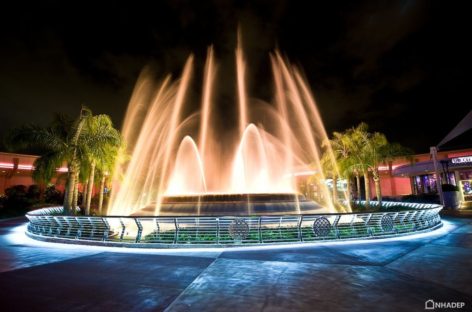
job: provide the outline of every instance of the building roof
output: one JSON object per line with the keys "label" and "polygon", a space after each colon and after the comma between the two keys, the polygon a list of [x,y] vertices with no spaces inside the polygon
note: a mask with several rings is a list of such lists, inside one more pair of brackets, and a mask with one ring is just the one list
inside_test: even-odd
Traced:
{"label": "building roof", "polygon": [[[434,168],[434,164],[432,160],[428,161],[425,161],[399,166],[394,169],[392,173],[395,176],[414,176],[419,175],[430,174],[435,172]],[[455,157],[449,158],[439,160],[439,171],[442,172],[444,171],[442,166],[441,161],[447,161],[447,167],[449,172],[457,169],[461,169],[472,168],[472,162],[455,162],[451,161],[456,158]]]}

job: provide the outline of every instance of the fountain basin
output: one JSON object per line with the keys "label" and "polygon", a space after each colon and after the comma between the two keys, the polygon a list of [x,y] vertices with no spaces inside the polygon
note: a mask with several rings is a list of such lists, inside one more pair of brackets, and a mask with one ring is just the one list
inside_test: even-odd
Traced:
{"label": "fountain basin", "polygon": [[[325,208],[318,203],[308,200],[302,194],[286,193],[254,193],[250,194],[214,194],[175,196],[166,196],[162,198],[161,204],[159,212],[159,216],[212,216],[229,215],[233,216],[264,215],[279,215],[310,214],[327,212]],[[132,214],[132,216],[154,216],[156,204],[154,203]]]}
{"label": "fountain basin", "polygon": [[[26,216],[29,220],[26,234],[34,239],[51,242],[90,245],[143,248],[225,247],[283,244],[302,244],[306,243],[351,240],[366,240],[407,235],[431,231],[443,226],[439,215],[442,205],[433,204],[400,203],[405,209],[363,213],[333,213],[256,216],[234,216],[228,215],[210,216],[79,216],[61,215],[62,207],[40,209],[30,212]],[[400,204],[393,202],[382,202],[387,206],[394,206]],[[377,202],[370,202],[375,206]]]}

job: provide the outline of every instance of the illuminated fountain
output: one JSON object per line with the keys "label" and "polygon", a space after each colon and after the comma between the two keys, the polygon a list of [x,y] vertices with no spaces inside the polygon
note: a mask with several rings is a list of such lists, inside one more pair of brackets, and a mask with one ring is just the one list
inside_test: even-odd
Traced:
{"label": "illuminated fountain", "polygon": [[[193,103],[193,74],[193,56],[188,57],[180,79],[173,80],[168,76],[157,84],[147,70],[140,77],[132,96],[124,122],[123,133],[129,149],[129,161],[116,169],[108,215],[99,216],[63,215],[61,207],[44,208],[26,213],[29,220],[27,235],[35,239],[53,242],[107,246],[157,248],[254,246],[293,243],[300,244],[346,240],[360,240],[386,238],[434,231],[442,226],[439,212],[443,207],[436,204],[384,202],[373,211],[350,212],[348,207],[333,204],[321,168],[319,147],[327,136],[310,89],[297,68],[291,65],[277,51],[270,56],[274,85],[273,99],[270,103],[250,97],[246,89],[246,66],[242,49],[238,46],[236,53],[235,105],[219,105],[217,65],[211,47],[208,52],[203,78],[202,95],[197,104]],[[300,176],[309,176],[318,185],[323,201],[319,203],[307,199],[298,192],[296,179]],[[335,165],[332,151],[328,146],[327,151]],[[370,201],[372,207],[378,206],[380,202]],[[237,117],[234,122],[224,114]]]}
{"label": "illuminated fountain", "polygon": [[246,90],[246,64],[241,46],[239,43],[235,53],[236,73],[235,105],[223,109],[233,109],[238,118],[234,124],[223,122],[221,116],[222,107],[218,105],[217,65],[212,48],[209,48],[204,71],[201,103],[192,111],[192,99],[189,95],[193,80],[193,55],[188,58],[180,78],[173,81],[169,75],[159,83],[155,83],[150,73],[145,71],[138,80],[127,111],[123,127],[123,134],[131,155],[128,163],[117,169],[114,183],[109,215],[157,215],[268,214],[276,213],[291,214],[335,211],[328,189],[322,182],[319,186],[324,198],[323,206],[307,199],[298,193],[296,179],[300,174],[317,175],[320,181],[325,180],[320,163],[320,146],[327,136],[315,102],[310,90],[299,69],[291,65],[277,52],[270,55],[274,85],[273,101],[269,103],[249,96]]}

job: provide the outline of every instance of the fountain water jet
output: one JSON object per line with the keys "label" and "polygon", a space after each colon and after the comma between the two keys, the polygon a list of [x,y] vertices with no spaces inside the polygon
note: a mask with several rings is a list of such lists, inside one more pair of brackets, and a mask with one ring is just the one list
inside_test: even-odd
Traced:
{"label": "fountain water jet", "polygon": [[[254,213],[253,203],[270,197],[287,200],[291,204],[278,211],[300,213],[301,206],[305,212],[321,208],[316,204],[309,204],[305,198],[296,195],[297,191],[296,177],[298,171],[317,172],[319,180],[324,181],[320,160],[320,145],[327,137],[316,104],[306,83],[297,69],[289,64],[277,51],[270,56],[274,80],[274,105],[267,105],[248,97],[245,83],[246,67],[240,41],[235,53],[238,118],[237,125],[218,125],[216,115],[216,102],[214,98],[217,93],[214,87],[217,67],[212,46],[208,51],[203,77],[201,112],[186,115],[189,103],[186,98],[191,80],[193,64],[193,55],[188,58],[180,80],[174,82],[168,77],[157,87],[150,75],[145,73],[141,75],[130,102],[123,128],[123,134],[129,145],[131,160],[116,172],[124,177],[120,182],[114,183],[109,214],[116,215],[132,214],[147,206],[147,214],[160,215],[162,204],[166,211],[172,211],[171,205],[189,200],[204,210],[211,211],[220,200],[229,200],[233,202],[245,202],[246,214]],[[326,185],[322,182],[318,187],[324,201],[323,205],[333,213],[335,208]],[[256,112],[270,107],[262,120]],[[257,206],[258,211],[271,212]],[[280,197],[275,194],[292,194]],[[193,137],[198,137],[198,142],[193,141]],[[268,197],[261,194],[274,194]],[[190,126],[197,122],[197,127]]]}
{"label": "fountain water jet", "polygon": [[[202,194],[207,192],[203,166],[196,144],[190,136],[186,136],[182,141],[177,153],[174,170],[169,183],[166,194],[169,195],[187,195]],[[179,193],[183,190],[187,192],[184,194]]]}

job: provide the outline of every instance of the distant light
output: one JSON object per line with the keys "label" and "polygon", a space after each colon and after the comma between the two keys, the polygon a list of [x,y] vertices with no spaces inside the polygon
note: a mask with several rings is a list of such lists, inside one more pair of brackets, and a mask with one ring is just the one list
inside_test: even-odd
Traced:
{"label": "distant light", "polygon": [[[8,163],[0,162],[0,168],[3,169],[15,169],[15,165],[12,163]],[[29,170],[31,171],[35,169],[33,165],[30,165],[18,164],[17,169],[22,170]],[[68,172],[68,171],[67,167],[61,167],[56,169],[56,171],[61,172]],[[2,172],[4,172],[3,170]],[[18,171],[17,173],[19,173]]]}
{"label": "distant light", "polygon": [[296,172],[291,175],[295,176],[310,176],[315,174],[318,172],[315,170],[308,170],[306,171]]}
{"label": "distant light", "polygon": [[0,168],[11,169],[15,168],[14,167],[14,165],[10,163],[0,163]]}
{"label": "distant light", "polygon": [[[385,171],[389,170],[389,167],[387,166],[379,166],[378,169],[380,171]],[[392,168],[392,170],[394,170],[398,167],[401,167],[398,165],[393,165]]]}

